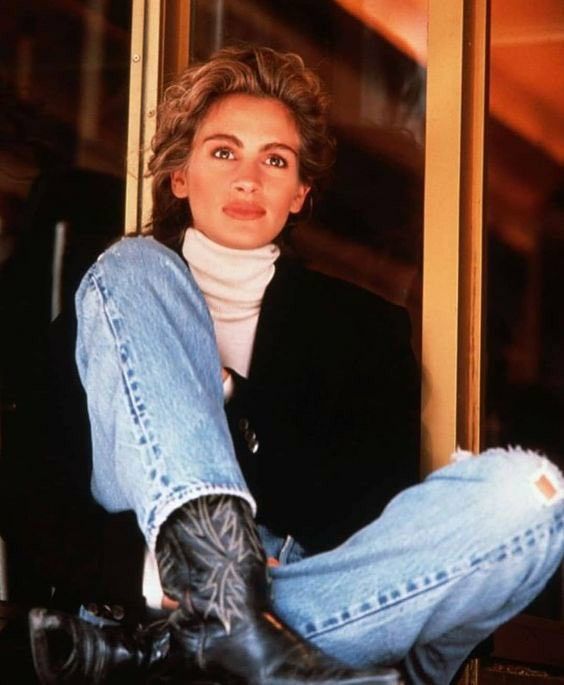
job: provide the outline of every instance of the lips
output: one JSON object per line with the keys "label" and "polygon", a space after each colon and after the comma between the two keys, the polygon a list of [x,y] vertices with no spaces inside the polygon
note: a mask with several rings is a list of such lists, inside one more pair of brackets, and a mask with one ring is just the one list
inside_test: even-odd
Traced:
{"label": "lips", "polygon": [[250,202],[231,202],[222,207],[222,211],[231,218],[239,220],[251,220],[260,218],[266,214],[266,210],[259,204]]}

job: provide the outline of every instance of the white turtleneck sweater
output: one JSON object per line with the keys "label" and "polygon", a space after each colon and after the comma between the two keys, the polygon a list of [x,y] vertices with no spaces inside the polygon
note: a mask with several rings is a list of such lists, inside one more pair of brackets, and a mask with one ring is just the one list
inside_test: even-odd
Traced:
{"label": "white turtleneck sweater", "polygon": [[[272,244],[253,249],[235,249],[222,246],[212,241],[197,229],[188,228],[183,242],[182,253],[205,299],[212,317],[222,366],[232,369],[242,376],[247,377],[249,369],[258,319],[265,289],[274,275],[275,267],[274,263],[279,255],[279,248]],[[143,593],[149,607],[160,608],[163,595],[155,556],[146,550],[143,577]],[[232,380],[229,376],[223,384],[227,400],[232,392]]]}
{"label": "white turtleneck sweater", "polygon": [[279,255],[279,248],[272,244],[252,249],[237,249],[225,247],[214,242],[196,229],[188,228],[185,235],[182,252],[200,289],[204,296],[212,317],[221,361],[224,367],[231,368],[245,378],[248,374],[258,319],[264,292],[275,271],[274,263]]}

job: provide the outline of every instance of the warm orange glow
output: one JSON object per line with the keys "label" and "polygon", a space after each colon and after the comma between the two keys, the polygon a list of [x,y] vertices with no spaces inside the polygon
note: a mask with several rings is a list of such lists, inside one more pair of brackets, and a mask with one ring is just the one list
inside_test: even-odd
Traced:
{"label": "warm orange glow", "polygon": [[495,117],[549,154],[560,163],[564,163],[564,2],[557,0],[492,0],[491,31],[491,57],[490,110]]}
{"label": "warm orange glow", "polygon": [[[491,42],[490,109],[494,117],[546,152],[560,163],[564,163],[564,0],[491,0]],[[424,65],[427,59],[427,0],[334,0],[344,9],[405,53]]]}
{"label": "warm orange glow", "polygon": [[340,6],[367,26],[379,33],[399,49],[422,64],[426,62],[427,44],[427,0],[335,0]]}

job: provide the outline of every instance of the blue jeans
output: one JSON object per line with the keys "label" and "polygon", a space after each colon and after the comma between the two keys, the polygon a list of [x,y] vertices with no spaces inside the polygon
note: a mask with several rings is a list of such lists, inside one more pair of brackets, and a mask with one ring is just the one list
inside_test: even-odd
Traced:
{"label": "blue jeans", "polygon": [[[352,665],[404,663],[412,683],[448,683],[472,647],[524,607],[539,593],[564,556],[564,482],[558,470],[542,456],[517,449],[493,449],[474,459],[461,452],[455,461],[393,499],[379,518],[332,551],[308,557],[290,538],[285,543],[262,529],[266,554],[280,556],[281,565],[270,570],[273,608],[290,626],[327,652]],[[205,494],[226,493],[242,497],[255,506],[236,460],[224,412],[220,364],[208,309],[183,260],[151,238],[125,238],[103,254],[87,273],[77,293],[78,329],[77,362],[87,392],[93,440],[93,495],[109,511],[134,510],[149,546],[153,548],[160,525],[182,503]]]}

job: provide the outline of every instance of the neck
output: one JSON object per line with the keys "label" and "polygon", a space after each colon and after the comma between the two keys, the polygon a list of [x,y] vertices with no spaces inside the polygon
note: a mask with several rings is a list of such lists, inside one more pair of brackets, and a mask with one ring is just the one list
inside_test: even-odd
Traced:
{"label": "neck", "polygon": [[190,228],[186,231],[182,252],[190,267],[192,273],[207,302],[214,324],[218,346],[223,365],[233,368],[243,376],[247,375],[257,322],[264,292],[275,271],[275,261],[279,255],[279,249],[273,244],[248,250],[229,248],[213,242],[198,230]]}

